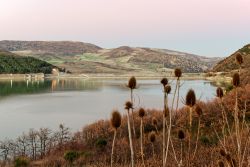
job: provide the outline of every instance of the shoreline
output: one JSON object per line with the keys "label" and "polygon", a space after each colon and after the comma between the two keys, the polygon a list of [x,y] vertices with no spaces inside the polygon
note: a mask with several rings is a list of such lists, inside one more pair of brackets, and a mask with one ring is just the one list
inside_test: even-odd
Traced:
{"label": "shoreline", "polygon": [[[170,79],[174,79],[176,77],[173,77],[172,73],[169,73],[161,75],[155,75],[149,74],[151,75],[139,74],[132,74],[134,73],[128,74],[121,74],[117,75],[113,74],[62,74],[58,75],[48,74],[39,73],[35,73],[33,74],[0,74],[0,81],[10,81],[8,80],[16,81],[37,80],[42,80],[63,79],[92,79],[127,79],[131,77],[131,76],[135,76],[138,79],[144,80],[153,79],[160,79],[164,77],[166,77]],[[233,80],[230,76],[217,74],[212,76],[207,76],[207,73],[183,73],[182,78],[184,80],[205,80],[209,81],[214,82],[218,85],[221,85],[221,83],[229,83]]]}

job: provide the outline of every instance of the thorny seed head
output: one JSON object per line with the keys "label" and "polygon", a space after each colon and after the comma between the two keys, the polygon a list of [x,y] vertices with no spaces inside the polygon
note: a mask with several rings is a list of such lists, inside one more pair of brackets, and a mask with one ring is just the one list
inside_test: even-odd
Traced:
{"label": "thorny seed head", "polygon": [[196,104],[195,111],[199,117],[203,114],[202,108],[198,105],[197,106]]}
{"label": "thorny seed head", "polygon": [[242,53],[237,52],[239,53],[236,53],[236,61],[240,66],[243,62],[243,58],[241,54]]}
{"label": "thorny seed head", "polygon": [[154,143],[156,139],[156,135],[154,131],[152,131],[151,133],[150,131],[149,137],[149,141],[152,143]]}
{"label": "thorny seed head", "polygon": [[127,86],[128,88],[132,89],[136,89],[137,81],[136,83],[136,79],[133,75],[129,80]]}
{"label": "thorny seed head", "polygon": [[196,97],[195,93],[193,89],[190,89],[187,94],[186,97],[186,105],[190,107],[193,107],[196,103]]}
{"label": "thorny seed head", "polygon": [[118,129],[121,125],[121,116],[119,112],[120,111],[115,110],[112,112],[111,119],[111,124],[113,128]]}
{"label": "thorny seed head", "polygon": [[240,77],[238,73],[235,73],[233,76],[233,84],[236,88],[237,87],[240,85]]}
{"label": "thorny seed head", "polygon": [[152,124],[155,126],[157,126],[157,120],[154,116],[152,119]]}
{"label": "thorny seed head", "polygon": [[223,161],[219,161],[218,164],[219,167],[225,167],[225,165]]}
{"label": "thorny seed head", "polygon": [[230,154],[226,154],[225,157],[227,161],[231,163],[231,161],[232,159]]}
{"label": "thorny seed head", "polygon": [[176,77],[179,78],[182,76],[182,72],[180,68],[176,68],[174,72]]}
{"label": "thorny seed head", "polygon": [[178,137],[181,141],[182,140],[185,138],[185,134],[183,130],[179,130],[178,133]]}
{"label": "thorny seed head", "polygon": [[164,92],[168,94],[170,94],[171,90],[171,86],[170,85],[166,85],[164,88]]}
{"label": "thorny seed head", "polygon": [[164,88],[168,83],[168,79],[166,78],[162,78],[161,80],[161,84],[163,85]]}
{"label": "thorny seed head", "polygon": [[226,150],[220,149],[220,152],[221,156],[225,157],[227,154],[225,151]]}
{"label": "thorny seed head", "polygon": [[145,110],[142,108],[140,108],[139,111],[139,117],[143,118],[145,115]]}
{"label": "thorny seed head", "polygon": [[125,109],[127,109],[128,110],[133,108],[133,103],[129,101],[128,100],[125,104]]}
{"label": "thorny seed head", "polygon": [[220,87],[218,87],[216,91],[217,96],[218,98],[222,98],[224,95],[223,89]]}

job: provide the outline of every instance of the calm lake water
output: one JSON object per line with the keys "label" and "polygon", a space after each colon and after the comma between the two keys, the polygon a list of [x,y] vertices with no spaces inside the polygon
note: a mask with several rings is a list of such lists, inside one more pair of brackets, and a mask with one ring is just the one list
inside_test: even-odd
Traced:
{"label": "calm lake water", "polygon": [[[41,127],[47,127],[53,130],[57,129],[59,124],[63,123],[74,131],[79,130],[85,125],[100,119],[108,119],[112,110],[117,109],[124,113],[124,102],[130,98],[130,92],[125,86],[128,80],[100,79],[77,79],[59,80],[32,81],[0,81],[0,140],[7,138],[14,138],[22,134],[22,132],[26,132],[31,128],[38,129]],[[162,86],[159,80],[138,80],[139,87],[135,91],[135,106],[149,108],[162,109],[163,103],[163,95]],[[216,89],[211,82],[202,80],[184,80],[180,93],[181,98],[185,98],[188,89],[192,88],[196,91],[197,98],[206,101],[210,100],[214,98]]]}

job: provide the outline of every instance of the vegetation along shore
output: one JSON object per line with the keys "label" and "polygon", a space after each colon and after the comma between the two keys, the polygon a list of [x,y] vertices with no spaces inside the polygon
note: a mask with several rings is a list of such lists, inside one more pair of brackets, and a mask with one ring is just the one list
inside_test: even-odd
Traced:
{"label": "vegetation along shore", "polygon": [[[183,74],[180,68],[174,69],[174,85],[170,86],[168,77],[164,77],[158,81],[162,86],[162,110],[152,110],[134,105],[134,98],[136,90],[141,88],[138,87],[136,77],[130,77],[127,84],[128,99],[124,103],[124,110],[120,111],[116,110],[112,111],[110,120],[101,120],[86,126],[80,131],[73,133],[69,131],[69,128],[62,124],[57,131],[53,131],[47,128],[43,128],[36,130],[32,130],[22,135],[15,140],[7,140],[1,141],[2,158],[0,166],[101,166],[161,166],[165,167],[178,166],[219,166],[242,167],[250,165],[248,158],[250,154],[249,146],[250,142],[249,131],[250,109],[250,85],[244,76],[246,75],[243,66],[245,59],[241,52],[237,52],[233,55],[236,69],[234,69],[231,79],[232,88],[227,90],[221,87],[217,87],[214,100],[207,102],[202,102],[196,97],[195,88],[189,90],[184,98],[180,97],[180,92],[182,88],[181,80],[183,79]],[[179,108],[180,103],[184,103],[185,107]],[[169,100],[169,94],[173,94],[173,98]],[[227,76],[232,74],[230,73],[224,75]]]}

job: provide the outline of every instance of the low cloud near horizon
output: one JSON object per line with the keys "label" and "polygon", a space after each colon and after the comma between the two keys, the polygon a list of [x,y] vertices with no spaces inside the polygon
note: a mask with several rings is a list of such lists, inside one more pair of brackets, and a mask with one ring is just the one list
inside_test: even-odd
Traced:
{"label": "low cloud near horizon", "polygon": [[250,0],[150,0],[0,0],[0,21],[1,25],[0,32],[0,40],[68,40],[81,41],[91,43],[108,48],[112,48],[124,45],[135,46],[170,49],[192,53],[207,56],[227,56],[244,45],[250,42]]}

